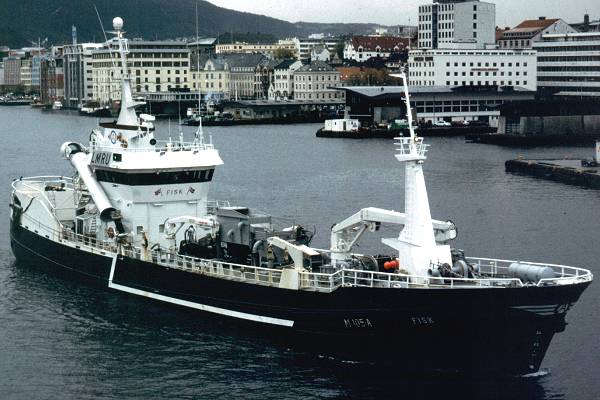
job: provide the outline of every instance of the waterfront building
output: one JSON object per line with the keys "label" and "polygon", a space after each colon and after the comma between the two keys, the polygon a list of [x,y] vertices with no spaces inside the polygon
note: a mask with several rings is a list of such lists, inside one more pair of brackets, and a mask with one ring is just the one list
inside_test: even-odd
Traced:
{"label": "waterfront building", "polygon": [[75,39],[73,44],[65,45],[63,49],[64,96],[65,100],[64,106],[68,108],[80,108],[85,102],[93,100],[93,83],[92,60],[92,52],[97,49],[101,48],[103,45],[99,43],[85,43],[77,44]]}
{"label": "waterfront building", "polygon": [[294,72],[294,99],[304,101],[322,100],[323,101],[338,102],[344,97],[344,93],[336,88],[341,85],[340,72],[324,62],[316,61],[301,67]]}
{"label": "waterfront building", "polygon": [[541,40],[534,42],[533,47],[537,51],[538,57],[538,90],[544,95],[554,94],[570,96],[600,97],[600,32],[588,32],[584,33],[546,34],[542,36]]}
{"label": "waterfront building", "polygon": [[[178,41],[154,41],[132,40],[129,44],[129,50],[128,59],[134,95],[143,97],[150,93],[156,93],[173,91],[186,90],[190,88],[188,78],[190,63],[189,49],[187,43]],[[121,70],[117,52],[104,46],[92,52],[92,65],[93,99],[102,104],[109,104],[118,99],[121,92],[121,84],[120,80]]]}
{"label": "waterfront building", "polygon": [[451,48],[469,43],[476,48],[484,48],[488,45],[495,45],[495,4],[476,0],[436,0],[429,4],[419,6],[419,14],[418,37],[419,48],[425,49]]}
{"label": "waterfront building", "polygon": [[32,84],[32,58],[21,58],[20,79],[20,84],[27,88],[31,88]]}
{"label": "waterfront building", "polygon": [[337,46],[344,46],[345,38],[327,37],[321,34],[320,35],[307,38],[295,38],[291,40],[294,42],[299,59],[305,61],[310,60],[311,54],[312,49],[317,46],[323,46],[329,50],[331,54],[336,53]]}
{"label": "waterfront building", "polygon": [[547,19],[544,17],[540,17],[536,20],[525,20],[513,28],[502,32],[500,37],[497,42],[500,49],[532,49],[534,42],[539,41],[544,34],[557,33],[564,34],[578,32],[562,19]]}
{"label": "waterfront building", "polygon": [[269,89],[273,84],[275,80],[275,67],[279,65],[282,60],[264,59],[260,61],[255,70],[254,98],[264,100],[268,99],[269,95]]}
{"label": "waterfront building", "polygon": [[476,86],[521,87],[534,92],[537,88],[537,63],[536,50],[506,50],[486,49],[470,50],[466,49],[456,50],[439,50],[414,50],[409,52],[409,79],[412,86]]}
{"label": "waterfront building", "polygon": [[303,65],[301,61],[289,59],[282,61],[274,67],[274,79],[269,89],[269,100],[293,99],[294,90],[294,72],[298,70]]}
{"label": "waterfront building", "polygon": [[11,86],[16,86],[21,84],[21,57],[17,55],[10,55],[3,59],[4,67],[4,85]]}
{"label": "waterfront building", "polygon": [[265,56],[261,54],[229,54],[225,59],[229,69],[229,97],[232,99],[252,99],[256,97],[256,90],[255,83],[257,67],[265,60]]}
{"label": "waterfront building", "polygon": [[204,99],[221,100],[225,98],[229,98],[230,79],[229,70],[229,65],[225,59],[221,57],[214,58],[212,57],[205,57],[200,64],[200,70],[194,70],[190,71],[191,88],[194,93],[199,93]]}
{"label": "waterfront building", "polygon": [[359,62],[363,62],[371,58],[381,58],[387,60],[393,53],[400,53],[406,50],[409,46],[409,39],[392,36],[355,36],[344,46],[344,59]]}
{"label": "waterfront building", "polygon": [[[475,88],[471,87],[427,86],[416,86],[410,85],[411,105],[418,121],[422,123],[442,120],[450,122],[476,120],[486,122],[493,126],[497,126],[499,114],[498,106],[505,103],[515,101],[530,100],[534,98],[535,92],[522,89],[509,90],[504,88],[492,87]],[[351,116],[355,116],[366,126],[382,123],[388,123],[396,119],[405,119],[403,86],[368,87],[354,86],[341,87],[346,93],[346,108]]]}
{"label": "waterfront building", "polygon": [[41,102],[48,105],[53,103],[55,101],[63,101],[64,97],[64,78],[63,59],[61,53],[56,53],[43,56],[40,63],[40,94]]}
{"label": "waterfront building", "polygon": [[289,51],[294,57],[298,58],[298,52],[294,40],[290,39],[286,39],[284,40],[280,40],[276,43],[268,43],[264,44],[258,43],[251,43],[239,42],[228,44],[216,44],[216,54],[262,54],[272,59],[277,57],[277,54],[281,51]]}

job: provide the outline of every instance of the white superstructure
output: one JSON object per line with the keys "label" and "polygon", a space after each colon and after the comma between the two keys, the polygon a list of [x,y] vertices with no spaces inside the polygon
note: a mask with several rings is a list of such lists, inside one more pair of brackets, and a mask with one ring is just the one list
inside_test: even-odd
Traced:
{"label": "white superstructure", "polygon": [[135,107],[144,104],[133,100],[132,83],[134,78],[130,75],[127,63],[129,44],[123,37],[123,20],[115,17],[114,24],[116,37],[110,41],[110,47],[118,50],[119,59],[114,64],[120,68],[121,109],[117,122],[105,123],[91,133],[89,149],[77,143],[65,143],[61,149],[63,156],[69,159],[79,174],[80,180],[94,201],[96,209],[88,210],[89,218],[81,217],[83,225],[89,224],[101,227],[100,232],[108,238],[116,233],[127,235],[133,244],[154,243],[167,248],[170,244],[164,234],[169,228],[165,216],[188,216],[193,219],[206,216],[208,189],[215,167],[223,163],[212,144],[205,143],[200,131],[192,144],[181,141],[158,142],[154,137],[153,117],[149,115],[136,116]]}

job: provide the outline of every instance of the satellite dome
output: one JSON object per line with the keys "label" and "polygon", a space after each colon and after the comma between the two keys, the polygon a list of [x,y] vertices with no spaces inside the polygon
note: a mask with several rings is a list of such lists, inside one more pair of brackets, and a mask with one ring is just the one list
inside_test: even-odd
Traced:
{"label": "satellite dome", "polygon": [[118,31],[121,30],[122,30],[124,22],[122,18],[120,17],[115,17],[113,20],[113,28]]}

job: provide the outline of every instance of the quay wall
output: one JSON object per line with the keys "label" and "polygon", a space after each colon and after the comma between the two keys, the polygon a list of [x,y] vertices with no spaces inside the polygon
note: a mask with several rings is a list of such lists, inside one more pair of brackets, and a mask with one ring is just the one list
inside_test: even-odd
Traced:
{"label": "quay wall", "polygon": [[522,174],[569,184],[582,186],[594,189],[600,189],[600,172],[598,168],[577,168],[564,166],[552,163],[551,160],[523,160],[517,159],[506,161],[505,166],[506,172]]}

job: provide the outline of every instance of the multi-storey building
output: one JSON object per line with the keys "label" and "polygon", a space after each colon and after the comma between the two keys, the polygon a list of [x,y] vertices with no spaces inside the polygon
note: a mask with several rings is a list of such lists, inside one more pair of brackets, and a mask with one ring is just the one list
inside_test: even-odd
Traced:
{"label": "multi-storey building", "polygon": [[80,108],[85,102],[93,99],[92,55],[93,51],[102,47],[104,45],[97,43],[83,43],[79,44],[75,43],[70,45],[65,45],[63,51],[64,92],[64,106],[68,108]]}
{"label": "multi-storey building", "polygon": [[31,87],[32,85],[32,59],[30,58],[22,58],[21,60],[20,77],[20,84],[26,87]]}
{"label": "multi-storey building", "polygon": [[538,90],[543,94],[553,94],[558,93],[562,95],[600,97],[600,32],[588,32],[586,33],[551,34],[541,36],[541,40],[534,42],[533,47],[538,52]]}
{"label": "multi-storey building", "polygon": [[254,98],[264,100],[268,99],[269,95],[269,90],[275,80],[275,67],[282,62],[281,60],[265,59],[260,62],[256,68],[255,73],[255,83]]}
{"label": "multi-storey building", "polygon": [[11,86],[21,85],[21,58],[17,55],[10,55],[3,59],[4,67],[4,85]]}
{"label": "multi-storey building", "polygon": [[344,46],[345,38],[336,38],[330,37],[326,38],[323,36],[314,36],[311,38],[295,38],[291,40],[295,43],[295,45],[299,60],[310,60],[311,54],[312,49],[316,46],[323,46],[327,48],[333,55],[336,51],[338,46]]}
{"label": "multi-storey building", "polygon": [[344,49],[344,59],[359,62],[363,62],[371,58],[378,58],[387,59],[394,53],[400,53],[409,47],[409,39],[390,36],[354,36],[346,45]]}
{"label": "multi-storey building", "polygon": [[44,104],[51,104],[55,101],[62,101],[64,97],[64,78],[63,61],[60,52],[54,53],[50,54],[43,57],[40,64],[40,92],[41,102]]}
{"label": "multi-storey building", "polygon": [[266,59],[262,54],[229,54],[225,59],[228,66],[230,83],[229,88],[230,98],[235,99],[254,99],[256,96],[256,71],[260,64]]}
{"label": "multi-storey building", "polygon": [[274,79],[269,90],[269,100],[292,99],[294,91],[294,72],[303,66],[301,61],[291,60],[284,60],[274,67]]}
{"label": "multi-storey building", "polygon": [[560,19],[547,19],[544,17],[540,17],[536,20],[525,20],[515,27],[511,29],[502,31],[501,37],[496,41],[500,49],[531,49],[534,42],[539,41],[544,34],[557,33],[563,34],[578,32],[564,21]]}
{"label": "multi-storey building", "polygon": [[[186,43],[177,41],[134,41],[129,41],[128,63],[134,94],[142,96],[149,94],[189,88],[188,76],[190,65],[189,51]],[[118,53],[106,47],[92,51],[92,71],[93,93],[92,98],[102,104],[108,104],[115,100],[119,99],[121,91],[121,85],[120,81],[121,69],[118,59]]]}
{"label": "multi-storey building", "polygon": [[409,59],[409,78],[411,85],[422,86],[506,86],[521,87],[534,92],[537,87],[537,65],[536,52],[532,50],[443,50],[415,50],[410,52]]}
{"label": "multi-storey building", "polygon": [[430,4],[419,6],[419,13],[418,38],[419,48],[424,49],[451,48],[467,44],[473,45],[477,48],[484,48],[488,45],[495,44],[495,4],[476,0],[435,0]]}
{"label": "multi-storey building", "polygon": [[294,99],[305,101],[338,102],[344,98],[344,92],[334,88],[341,86],[340,72],[324,62],[316,61],[306,65],[302,66],[294,72]]}
{"label": "multi-storey building", "polygon": [[280,51],[289,51],[294,57],[298,58],[298,51],[295,42],[291,39],[287,39],[283,40],[280,40],[276,43],[260,44],[262,43],[251,44],[253,43],[238,42],[230,44],[216,44],[216,54],[232,54],[236,53],[241,54],[262,54],[270,58],[275,58]]}
{"label": "multi-storey building", "polygon": [[230,86],[229,66],[225,59],[221,57],[216,58],[208,57],[201,61],[200,67],[200,71],[194,70],[190,71],[191,90],[198,93],[205,99],[220,100],[229,98],[230,94],[229,90]]}

